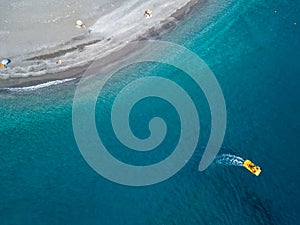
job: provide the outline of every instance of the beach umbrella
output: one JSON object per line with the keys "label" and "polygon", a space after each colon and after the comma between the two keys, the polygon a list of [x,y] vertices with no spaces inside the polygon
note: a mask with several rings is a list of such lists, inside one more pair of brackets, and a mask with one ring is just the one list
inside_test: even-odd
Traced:
{"label": "beach umbrella", "polygon": [[148,9],[144,12],[150,15],[152,12],[152,10]]}
{"label": "beach umbrella", "polygon": [[9,59],[5,59],[1,61],[1,64],[7,65],[12,61]]}
{"label": "beach umbrella", "polygon": [[83,25],[83,22],[81,20],[77,20],[76,23],[76,25],[81,26]]}

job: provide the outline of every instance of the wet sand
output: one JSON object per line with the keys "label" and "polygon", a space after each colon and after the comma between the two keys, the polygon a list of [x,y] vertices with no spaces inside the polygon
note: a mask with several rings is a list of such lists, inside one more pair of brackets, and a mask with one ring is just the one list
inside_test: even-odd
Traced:
{"label": "wet sand", "polygon": [[[49,73],[44,75],[39,76],[17,77],[10,77],[6,79],[0,79],[0,88],[23,87],[31,86],[51,81],[64,79],[71,78],[80,78],[84,73],[87,69],[91,63],[91,62],[83,66],[79,66],[71,68],[65,71],[53,73]],[[185,6],[181,8],[176,10],[170,17],[160,22],[160,26],[150,27],[145,33],[131,42],[142,40],[155,40],[159,39],[162,35],[175,29],[179,22],[183,20],[190,15],[194,8],[199,4],[203,4],[204,0],[200,1],[193,0],[188,2]],[[84,48],[100,41],[101,40],[95,40],[82,44],[72,48],[29,58],[27,60],[43,59],[56,58],[62,55],[75,50],[80,52],[80,49]],[[108,64],[116,64],[120,59],[120,57],[124,57],[124,55],[119,55],[118,52],[113,52],[108,55],[103,57],[104,61]]]}

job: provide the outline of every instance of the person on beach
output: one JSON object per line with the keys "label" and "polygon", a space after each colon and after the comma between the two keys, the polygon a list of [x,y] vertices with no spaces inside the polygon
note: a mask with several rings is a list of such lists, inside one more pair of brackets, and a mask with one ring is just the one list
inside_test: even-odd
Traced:
{"label": "person on beach", "polygon": [[94,28],[90,27],[87,27],[86,24],[84,24],[81,20],[77,20],[76,23],[76,25],[75,26],[80,29],[80,28],[86,30],[87,34],[90,34],[93,30],[94,32]]}
{"label": "person on beach", "polygon": [[149,18],[152,16],[152,10],[148,9],[146,11],[145,9],[144,17]]}
{"label": "person on beach", "polygon": [[94,28],[89,27],[87,30],[88,35],[89,34],[93,31],[94,31]]}
{"label": "person on beach", "polygon": [[81,20],[77,20],[76,22],[76,26],[75,24],[76,28],[80,28],[87,29],[87,27]]}
{"label": "person on beach", "polygon": [[12,61],[9,59],[5,59],[1,61],[0,69],[4,69],[8,68],[8,64]]}

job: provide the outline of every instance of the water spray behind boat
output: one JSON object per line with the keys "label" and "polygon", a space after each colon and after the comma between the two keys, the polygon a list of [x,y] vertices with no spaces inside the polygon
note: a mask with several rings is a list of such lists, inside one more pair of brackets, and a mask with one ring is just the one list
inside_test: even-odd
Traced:
{"label": "water spray behind boat", "polygon": [[215,160],[217,164],[219,164],[229,166],[243,166],[243,164],[245,160],[242,158],[238,156],[229,154],[223,154],[219,156],[217,156]]}

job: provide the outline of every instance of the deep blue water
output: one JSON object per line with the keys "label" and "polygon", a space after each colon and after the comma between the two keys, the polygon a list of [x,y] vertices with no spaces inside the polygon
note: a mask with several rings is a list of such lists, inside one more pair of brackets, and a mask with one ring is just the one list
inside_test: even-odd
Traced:
{"label": "deep blue water", "polygon": [[[183,72],[167,66],[151,65],[140,65],[128,69],[128,75],[124,76],[125,71],[109,82],[98,102],[107,102],[103,109],[96,108],[97,128],[114,155],[123,161],[135,164],[151,163],[161,160],[171,153],[179,137],[178,123],[179,117],[174,108],[161,99],[152,98],[142,101],[133,108],[131,121],[133,132],[142,139],[149,135],[146,124],[154,116],[162,116],[168,125],[168,133],[162,145],[146,156],[142,154],[137,155],[122,146],[113,134],[109,122],[109,110],[114,97],[120,89],[136,77],[157,74],[170,78],[184,87],[190,95],[198,109],[201,119],[201,132],[197,150],[187,165],[174,176],[164,182],[149,186],[139,187],[132,187],[120,185],[107,180],[96,173],[85,161],[80,153],[74,137],[72,125],[72,102],[77,82],[60,85],[28,92],[1,92],[0,123],[0,224],[299,224],[299,165],[298,152],[300,128],[299,80],[300,68],[299,60],[300,56],[300,1],[237,1],[220,14],[211,18],[207,27],[200,26],[202,8],[195,8],[193,14],[171,33],[164,36],[163,40],[175,42],[192,50],[204,59],[214,73],[223,91],[227,109],[227,129],[221,153],[229,153],[251,159],[263,168],[261,175],[256,177],[240,167],[229,167],[213,164],[203,172],[198,172],[198,165],[209,135],[210,117],[208,106],[203,93],[187,78]],[[293,25],[294,21],[298,21],[298,25]]]}

